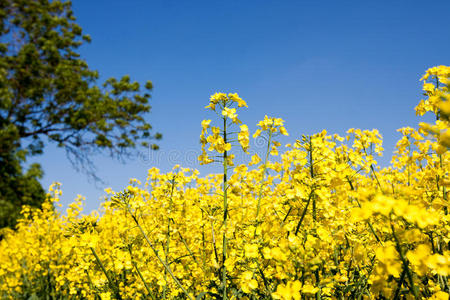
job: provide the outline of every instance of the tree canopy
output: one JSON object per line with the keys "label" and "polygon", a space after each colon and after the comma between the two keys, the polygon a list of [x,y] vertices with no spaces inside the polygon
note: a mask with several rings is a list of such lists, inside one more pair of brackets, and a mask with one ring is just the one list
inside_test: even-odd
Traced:
{"label": "tree canopy", "polygon": [[0,164],[1,162],[0,186],[7,186],[17,192],[7,193],[5,189],[0,190],[0,201],[13,202],[12,198],[23,197],[9,182],[7,178],[31,178],[35,185],[42,174],[38,166],[32,166],[27,174],[23,174],[21,164],[30,156],[43,153],[46,141],[55,142],[57,146],[65,149],[72,164],[96,178],[91,157],[93,153],[105,152],[115,158],[121,159],[131,154],[133,149],[140,145],[157,149],[157,145],[148,142],[162,137],[159,133],[151,133],[152,126],[146,121],[145,116],[151,109],[149,103],[152,84],[149,80],[143,85],[131,80],[129,75],[118,78],[110,78],[101,84],[98,71],[90,69],[86,61],[80,57],[78,48],[91,39],[76,22],[70,2],[55,0],[6,0],[0,2]]}

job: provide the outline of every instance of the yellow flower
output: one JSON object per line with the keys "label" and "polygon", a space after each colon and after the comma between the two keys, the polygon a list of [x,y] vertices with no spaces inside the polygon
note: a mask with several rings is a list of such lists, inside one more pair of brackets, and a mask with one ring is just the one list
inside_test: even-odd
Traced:
{"label": "yellow flower", "polygon": [[244,124],[240,126],[240,132],[238,135],[238,140],[241,145],[241,146],[246,153],[249,146],[249,137],[248,126]]}
{"label": "yellow flower", "polygon": [[318,292],[319,290],[319,288],[315,287],[314,286],[310,284],[307,284],[302,287],[302,292],[306,294],[314,294]]}
{"label": "yellow flower", "polygon": [[300,300],[301,298],[300,290],[302,289],[302,284],[297,280],[293,281],[291,281],[286,284],[279,284],[275,293],[272,294],[273,298],[278,299],[289,300],[293,299],[296,300]]}
{"label": "yellow flower", "polygon": [[246,244],[244,247],[245,253],[245,257],[250,258],[257,258],[258,256],[258,245],[256,244]]}
{"label": "yellow flower", "polygon": [[209,128],[211,121],[212,120],[203,120],[201,123],[202,129],[205,130],[208,128]]}
{"label": "yellow flower", "polygon": [[238,105],[238,107],[248,107],[245,101],[239,97],[237,93],[231,94],[233,93],[229,93],[228,96],[229,99],[237,103]]}
{"label": "yellow flower", "polygon": [[442,291],[438,291],[438,292],[432,295],[433,296],[427,299],[438,300],[448,300],[450,297],[450,295],[447,293]]}
{"label": "yellow flower", "polygon": [[240,277],[240,280],[241,288],[244,293],[250,294],[252,291],[253,290],[258,288],[258,283],[253,277],[253,272],[249,271],[244,271]]}
{"label": "yellow flower", "polygon": [[261,162],[261,158],[257,155],[259,154],[254,154],[251,158],[251,163],[250,161],[249,166],[254,165],[255,165]]}

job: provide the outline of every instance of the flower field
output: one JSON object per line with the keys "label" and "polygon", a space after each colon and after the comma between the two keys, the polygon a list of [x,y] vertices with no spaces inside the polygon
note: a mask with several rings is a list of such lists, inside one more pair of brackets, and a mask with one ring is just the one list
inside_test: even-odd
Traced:
{"label": "flower field", "polygon": [[[236,94],[217,93],[211,96],[207,109],[211,111],[212,120],[202,121],[200,163],[221,165],[223,172],[200,177],[198,171],[175,166],[172,172],[162,174],[157,168],[150,169],[145,184],[133,179],[122,192],[107,190],[108,196],[99,213],[82,214],[82,197],[75,200],[64,215],[55,211],[61,192],[57,183],[50,188],[48,199],[41,210],[24,208],[16,231],[4,231],[5,238],[0,242],[0,298],[5,299],[449,299],[450,247],[450,218],[448,211],[450,180],[450,67],[440,66],[429,69],[422,78],[425,97],[415,109],[418,116],[430,112],[437,116],[434,124],[421,124],[418,130],[408,127],[399,129],[401,136],[389,167],[378,167],[377,158],[383,154],[382,138],[377,130],[350,129],[344,137],[324,131],[314,135],[298,137],[294,144],[280,145],[279,136],[288,135],[283,119],[266,116],[258,125],[258,130],[251,135],[248,127],[239,120],[238,113],[248,105]],[[248,153],[251,138],[261,138],[266,142],[263,156],[252,155],[248,164],[238,164],[234,156],[241,151]]]}

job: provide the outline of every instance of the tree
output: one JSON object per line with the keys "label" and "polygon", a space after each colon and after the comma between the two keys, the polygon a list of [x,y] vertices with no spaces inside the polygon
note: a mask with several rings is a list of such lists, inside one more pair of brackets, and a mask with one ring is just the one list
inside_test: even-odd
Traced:
{"label": "tree", "polygon": [[[24,204],[36,207],[40,207],[41,203],[45,200],[46,195],[44,190],[39,182],[43,174],[39,164],[32,164],[24,175],[20,162],[21,163],[23,161],[23,157],[14,157],[14,153],[9,153],[9,157],[1,156],[0,167],[0,172],[1,176],[0,183],[0,228],[9,227],[14,227],[16,221],[20,214],[20,209]],[[2,236],[0,232],[0,241]]]}
{"label": "tree", "polygon": [[[152,126],[143,118],[150,110],[149,100],[152,83],[148,80],[143,87],[137,82],[131,81],[128,75],[119,79],[111,78],[99,84],[99,72],[90,69],[77,51],[80,46],[90,41],[90,36],[82,34],[82,29],[75,21],[70,2],[55,0],[5,0],[0,2],[0,185],[0,202],[11,204],[20,210],[19,204],[27,204],[36,205],[42,201],[42,190],[37,180],[43,175],[38,165],[34,165],[24,174],[21,166],[29,156],[43,153],[46,141],[55,142],[58,147],[64,148],[74,167],[83,171],[97,179],[91,155],[95,153],[106,153],[115,158],[122,159],[128,157],[136,146],[141,145],[158,149],[156,144],[149,145],[149,141],[161,138],[161,134],[151,134]],[[21,186],[25,184],[30,189],[26,192]],[[10,222],[0,220],[1,226]]]}

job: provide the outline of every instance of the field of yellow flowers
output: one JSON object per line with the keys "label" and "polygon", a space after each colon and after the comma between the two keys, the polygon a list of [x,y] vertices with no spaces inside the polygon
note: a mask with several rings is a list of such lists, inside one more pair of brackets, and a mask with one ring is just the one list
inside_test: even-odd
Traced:
{"label": "field of yellow flowers", "polygon": [[100,213],[82,214],[82,198],[76,199],[64,215],[53,209],[58,203],[61,192],[57,184],[50,188],[48,200],[40,211],[23,207],[23,217],[16,230],[4,232],[5,237],[0,243],[0,298],[5,299],[449,299],[450,245],[450,217],[448,213],[448,189],[450,185],[450,67],[440,66],[429,69],[423,77],[425,98],[416,108],[417,114],[436,113],[435,124],[420,124],[419,131],[408,127],[399,129],[401,134],[390,167],[380,168],[376,160],[382,153],[382,138],[377,130],[350,129],[344,137],[324,132],[309,136],[302,136],[293,144],[281,146],[279,136],[288,134],[282,119],[265,116],[252,138],[264,139],[266,146],[264,156],[253,155],[249,164],[234,164],[237,151],[249,152],[250,130],[238,118],[237,112],[248,105],[236,94],[214,93],[207,107],[216,118],[202,122],[200,163],[205,164],[214,163],[223,166],[223,172],[200,177],[198,171],[175,166],[172,172],[163,175],[157,168],[150,169],[145,184],[133,179],[123,192],[107,190],[108,200],[103,203]]}

